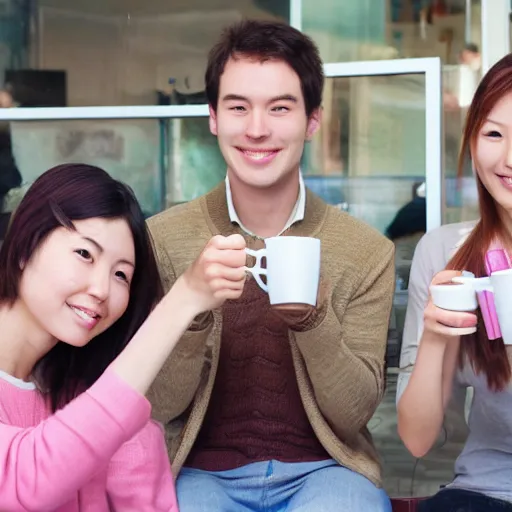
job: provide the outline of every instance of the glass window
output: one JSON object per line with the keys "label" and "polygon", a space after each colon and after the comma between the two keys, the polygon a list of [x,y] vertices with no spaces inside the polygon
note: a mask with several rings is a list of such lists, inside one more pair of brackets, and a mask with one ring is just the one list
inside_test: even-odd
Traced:
{"label": "glass window", "polygon": [[444,64],[459,64],[461,57],[460,53],[467,42],[481,46],[481,0],[430,0],[395,0],[356,2],[349,0],[302,0],[302,30],[312,37],[318,44],[324,61],[328,62],[438,56],[442,58]]}
{"label": "glass window", "polygon": [[[324,112],[321,129],[314,140],[307,146],[303,163],[303,170],[311,187],[324,195],[328,201],[341,206],[355,216],[372,225],[384,234],[392,222],[399,209],[416,197],[415,185],[425,182],[425,75],[400,75],[350,78],[329,78],[326,82],[324,97]],[[420,226],[410,226],[415,231],[425,231],[424,221]]]}
{"label": "glass window", "polygon": [[[440,57],[443,65],[444,152],[446,201],[443,211],[443,223],[474,219],[477,215],[476,190],[470,167],[466,166],[463,177],[457,179],[457,160],[465,115],[481,76],[481,0],[431,0],[388,0],[381,2],[354,2],[350,0],[302,0],[302,29],[316,41],[324,62],[334,62],[383,60],[399,58]],[[324,161],[318,164],[327,169],[333,166],[332,155],[341,149],[339,141],[334,140],[332,149],[324,151]],[[386,125],[385,121],[380,139],[389,141],[391,134],[384,134]],[[401,87],[404,94],[414,94],[414,84],[411,88]],[[335,140],[340,129],[333,125],[330,129]],[[405,145],[404,151],[411,152],[411,145]],[[379,136],[375,135],[373,144],[378,144]],[[404,141],[412,136],[403,132]],[[394,123],[394,116],[391,111],[390,118]],[[326,97],[331,93],[326,87]],[[402,135],[396,133],[397,140]]]}
{"label": "glass window", "polygon": [[169,167],[166,200],[167,205],[188,201],[208,192],[224,178],[226,173],[226,165],[219,148],[216,137],[210,133],[208,118],[187,118],[168,120],[169,131],[168,142]]}
{"label": "glass window", "polygon": [[[219,150],[216,138],[209,132],[208,117],[196,118],[140,120],[84,120],[13,122],[3,124],[3,131],[12,141],[12,154],[22,177],[22,187],[11,190],[7,195],[2,209],[11,212],[27,188],[41,173],[56,165],[68,162],[82,162],[102,167],[116,178],[125,182],[133,188],[146,215],[152,215],[174,204],[191,200],[209,191],[225,177],[226,165]],[[6,144],[0,151],[11,151]]]}
{"label": "glass window", "polygon": [[13,154],[22,177],[23,185],[20,189],[11,190],[4,201],[4,210],[12,210],[28,186],[43,172],[56,165],[69,162],[81,162],[98,166],[104,169],[133,188],[146,214],[151,215],[162,209],[161,193],[166,171],[162,166],[162,150],[160,128],[157,120],[77,120],[76,121],[20,122],[10,123]]}

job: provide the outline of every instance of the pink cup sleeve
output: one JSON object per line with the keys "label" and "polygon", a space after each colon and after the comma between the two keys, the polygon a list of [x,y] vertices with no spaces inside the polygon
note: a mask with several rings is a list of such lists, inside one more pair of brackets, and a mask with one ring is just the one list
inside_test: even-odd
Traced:
{"label": "pink cup sleeve", "polygon": [[494,297],[492,293],[488,291],[482,291],[477,293],[478,301],[488,338],[490,340],[494,340],[501,337],[501,333],[494,302]]}
{"label": "pink cup sleeve", "polygon": [[501,249],[494,249],[490,250],[486,253],[485,262],[487,274],[489,277],[493,271],[494,272],[511,268],[511,263],[508,254],[505,250]]}
{"label": "pink cup sleeve", "polygon": [[[478,300],[484,323],[489,340],[497,339],[501,337],[501,332],[495,307],[493,294],[488,291],[477,292]],[[487,251],[485,258],[485,264],[488,277],[494,272],[511,268],[511,262],[508,253],[503,249],[500,248]]]}

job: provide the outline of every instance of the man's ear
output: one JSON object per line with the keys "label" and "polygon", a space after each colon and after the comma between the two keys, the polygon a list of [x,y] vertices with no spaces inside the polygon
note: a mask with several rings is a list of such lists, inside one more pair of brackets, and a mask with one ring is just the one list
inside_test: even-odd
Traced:
{"label": "man's ear", "polygon": [[209,105],[209,124],[210,130],[213,135],[217,136],[217,117],[216,112],[212,106],[213,105]]}
{"label": "man's ear", "polygon": [[314,110],[310,115],[308,121],[306,133],[306,139],[307,141],[311,140],[314,135],[320,127],[323,112],[323,108],[319,106],[319,108]]}

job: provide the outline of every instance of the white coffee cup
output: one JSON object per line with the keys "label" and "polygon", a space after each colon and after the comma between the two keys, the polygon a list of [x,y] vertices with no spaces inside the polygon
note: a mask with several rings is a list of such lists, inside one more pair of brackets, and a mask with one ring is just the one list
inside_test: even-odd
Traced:
{"label": "white coffee cup", "polygon": [[469,312],[474,311],[478,308],[478,304],[476,292],[471,283],[461,282],[456,284],[438,284],[430,286],[430,292],[433,304],[442,309],[460,312]]}
{"label": "white coffee cup", "polygon": [[[498,321],[503,341],[505,345],[512,345],[512,302],[511,298],[512,292],[512,268],[504,270],[493,272],[490,277],[476,278],[471,278],[459,277],[453,278],[454,282],[464,283],[460,286],[470,286],[474,293],[486,291],[492,293],[493,297],[496,316]],[[453,286],[455,288],[459,287]]]}
{"label": "white coffee cup", "polygon": [[[476,291],[473,285],[474,277],[470,278],[466,277],[461,277],[453,279],[451,284],[438,284],[430,286],[430,293],[433,304],[438,307],[445,310],[459,312],[474,312],[478,307],[478,301]],[[457,328],[458,335],[469,335],[477,331],[476,327],[467,327],[465,328]]]}
{"label": "white coffee cup", "polygon": [[[280,236],[265,239],[265,248],[258,250],[246,249],[247,254],[255,257],[256,261],[254,267],[246,267],[247,271],[251,273],[260,287],[269,294],[269,298],[272,305],[285,304],[303,304],[316,305],[320,274],[320,252],[321,244],[319,239],[306,237],[284,236]],[[261,266],[263,257],[266,259],[266,269]],[[266,276],[266,283],[262,281],[261,275]]]}

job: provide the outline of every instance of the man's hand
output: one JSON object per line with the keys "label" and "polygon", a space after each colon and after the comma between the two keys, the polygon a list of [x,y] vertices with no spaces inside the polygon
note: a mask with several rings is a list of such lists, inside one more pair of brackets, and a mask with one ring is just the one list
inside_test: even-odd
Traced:
{"label": "man's hand", "polygon": [[271,308],[274,314],[283,320],[288,326],[292,330],[304,331],[312,328],[319,324],[323,318],[327,309],[330,290],[330,287],[324,280],[320,279],[319,287],[318,289],[316,306],[312,306],[308,304],[288,304],[272,305]]}

